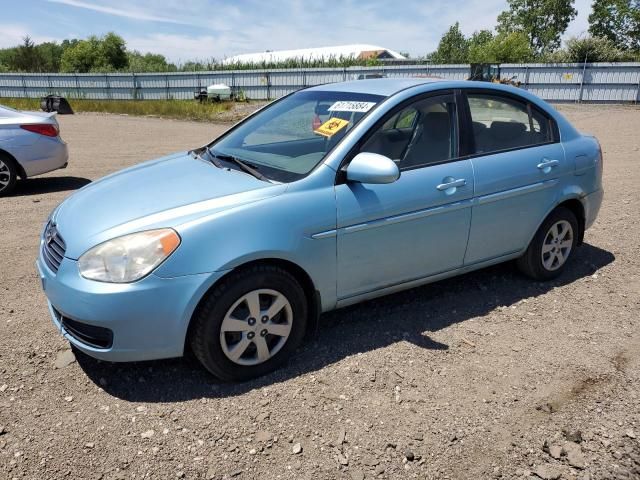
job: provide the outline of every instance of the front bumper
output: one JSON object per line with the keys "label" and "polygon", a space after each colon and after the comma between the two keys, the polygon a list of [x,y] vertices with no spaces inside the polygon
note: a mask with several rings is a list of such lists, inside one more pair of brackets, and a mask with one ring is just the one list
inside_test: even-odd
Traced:
{"label": "front bumper", "polygon": [[[152,274],[136,282],[128,284],[111,284],[87,280],[80,276],[76,261],[64,258],[57,273],[51,271],[40,256],[37,262],[37,267],[48,302],[53,323],[66,339],[80,350],[95,358],[114,362],[150,360],[182,356],[189,322],[196,305],[210,286],[227,272],[206,273],[169,278],[161,278]],[[96,346],[95,342],[88,341],[76,330],[64,327],[63,318],[112,332],[110,346],[103,348]]]}

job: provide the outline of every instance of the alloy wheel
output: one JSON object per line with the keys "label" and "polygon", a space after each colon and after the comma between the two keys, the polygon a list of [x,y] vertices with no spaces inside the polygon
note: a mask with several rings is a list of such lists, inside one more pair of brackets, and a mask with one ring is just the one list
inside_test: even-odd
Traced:
{"label": "alloy wheel", "polygon": [[573,229],[570,223],[565,220],[560,220],[551,226],[544,239],[541,252],[543,267],[549,271],[554,271],[562,267],[568,258],[572,249],[573,243]]}
{"label": "alloy wheel", "polygon": [[290,302],[282,293],[271,289],[258,289],[246,293],[233,304],[226,313],[220,328],[220,343],[225,356],[234,363],[246,366],[254,366],[265,362],[278,353],[286,343],[292,328],[293,314]]}
{"label": "alloy wheel", "polygon": [[0,158],[0,191],[4,190],[10,184],[12,179],[11,175],[12,175],[8,165]]}

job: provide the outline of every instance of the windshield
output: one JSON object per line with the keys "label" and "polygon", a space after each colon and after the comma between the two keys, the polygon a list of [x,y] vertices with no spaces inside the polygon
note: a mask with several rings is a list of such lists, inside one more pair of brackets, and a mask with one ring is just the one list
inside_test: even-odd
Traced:
{"label": "windshield", "polygon": [[234,157],[252,166],[267,178],[283,182],[294,181],[308,174],[363,116],[385,97],[377,95],[343,92],[317,91],[300,91],[276,102],[243,123],[227,135],[210,146],[211,152],[215,155]]}

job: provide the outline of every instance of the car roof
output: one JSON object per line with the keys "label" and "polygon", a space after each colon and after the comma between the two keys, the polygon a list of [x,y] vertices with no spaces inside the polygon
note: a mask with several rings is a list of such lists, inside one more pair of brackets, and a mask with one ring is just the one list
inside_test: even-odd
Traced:
{"label": "car roof", "polygon": [[435,82],[442,82],[443,80],[438,78],[425,77],[421,78],[385,78],[357,80],[325,84],[308,88],[307,91],[334,91],[380,95],[387,97],[407,88]]}
{"label": "car roof", "polygon": [[385,96],[390,97],[404,90],[420,87],[419,91],[437,90],[444,89],[489,90],[508,93],[530,102],[539,107],[564,125],[569,123],[550,104],[528,91],[514,86],[490,82],[442,79],[435,77],[414,77],[410,78],[389,78],[358,80],[325,84],[312,87],[305,90],[359,93]]}

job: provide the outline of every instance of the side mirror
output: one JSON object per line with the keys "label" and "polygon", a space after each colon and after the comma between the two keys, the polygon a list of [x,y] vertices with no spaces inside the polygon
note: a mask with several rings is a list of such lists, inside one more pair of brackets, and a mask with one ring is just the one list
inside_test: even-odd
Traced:
{"label": "side mirror", "polygon": [[356,155],[347,167],[347,181],[372,184],[387,184],[395,182],[400,176],[400,172],[395,162],[388,157],[374,153],[367,152],[363,152]]}

